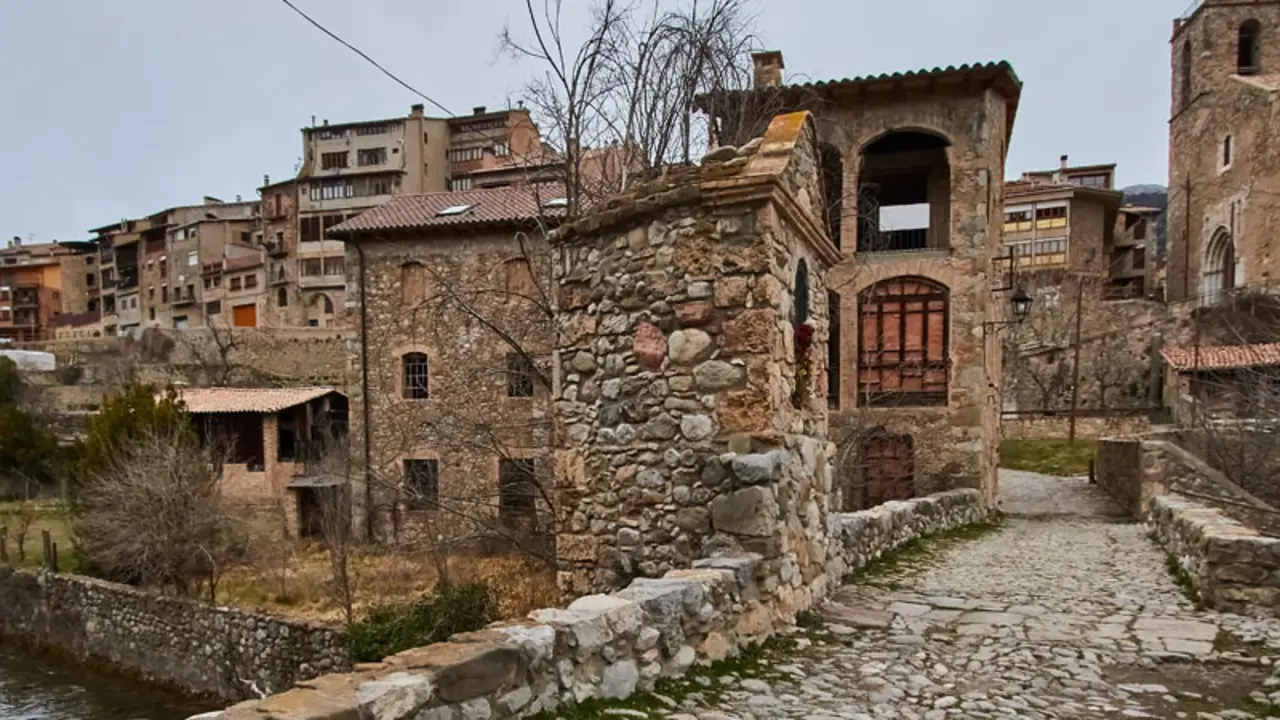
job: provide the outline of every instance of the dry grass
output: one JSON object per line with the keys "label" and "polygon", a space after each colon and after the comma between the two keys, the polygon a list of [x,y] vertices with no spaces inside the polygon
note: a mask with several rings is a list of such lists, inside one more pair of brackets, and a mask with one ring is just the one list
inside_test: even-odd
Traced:
{"label": "dry grass", "polygon": [[[294,619],[335,624],[343,621],[343,613],[332,583],[327,554],[319,543],[294,543],[276,540],[270,557],[258,559],[254,564],[233,568],[221,580],[218,590],[219,603],[254,609]],[[455,583],[484,582],[495,591],[502,618],[521,617],[534,609],[556,605],[559,600],[554,570],[539,561],[520,555],[460,556],[449,559],[448,573]],[[353,614],[359,619],[371,606],[408,603],[433,589],[439,579],[435,565],[425,553],[401,553],[374,550],[353,552],[350,571],[356,600]]]}
{"label": "dry grass", "polygon": [[57,546],[60,570],[71,572],[76,570],[76,562],[69,524],[64,507],[57,501],[31,501],[35,504],[36,518],[27,532],[25,543],[25,559],[19,559],[16,535],[22,503],[18,502],[0,503],[0,526],[7,529],[7,551],[11,565],[26,567],[40,567],[44,562],[42,531],[48,530],[52,540]]}

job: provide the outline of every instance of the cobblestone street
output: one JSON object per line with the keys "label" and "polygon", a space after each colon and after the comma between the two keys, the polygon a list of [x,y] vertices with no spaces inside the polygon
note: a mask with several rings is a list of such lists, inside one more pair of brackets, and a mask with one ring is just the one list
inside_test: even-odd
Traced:
{"label": "cobblestone street", "polygon": [[785,718],[1111,718],[1136,717],[1213,719],[1267,717],[1265,693],[1275,692],[1268,655],[1280,655],[1280,622],[1196,610],[1166,570],[1164,554],[1145,536],[1143,526],[1126,521],[1100,492],[1085,481],[1002,471],[1002,505],[1008,515],[999,531],[958,544],[938,556],[875,574],[837,594],[823,612],[826,621],[782,661],[769,661],[757,679],[716,678],[706,681],[709,690],[685,699],[686,707],[667,714],[674,720],[709,720]]}

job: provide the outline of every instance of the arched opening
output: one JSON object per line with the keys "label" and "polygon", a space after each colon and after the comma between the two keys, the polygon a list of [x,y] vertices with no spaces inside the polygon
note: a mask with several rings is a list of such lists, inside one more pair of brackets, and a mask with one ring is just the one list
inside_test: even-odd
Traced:
{"label": "arched opening", "polygon": [[421,303],[425,298],[425,267],[419,262],[409,262],[401,265],[402,304],[411,306]]}
{"label": "arched opening", "polygon": [[326,294],[318,294],[311,299],[307,307],[307,316],[308,326],[315,327],[328,327],[332,320],[334,309],[332,300]]}
{"label": "arched opening", "polygon": [[859,296],[858,372],[859,376],[859,404],[869,406],[915,406],[946,405],[948,395],[949,347],[949,293],[946,287],[929,279],[914,277],[899,277],[882,281],[863,290]]}
{"label": "arched opening", "polygon": [[794,322],[798,325],[807,323],[809,318],[810,288],[807,262],[802,258],[798,263],[795,278],[795,285],[794,289],[795,297]]}
{"label": "arched opening", "polygon": [[1192,79],[1192,48],[1189,38],[1182,46],[1179,67],[1179,75],[1180,81],[1179,85],[1180,107],[1186,107],[1191,101]]}
{"label": "arched opening", "polygon": [[935,134],[912,130],[899,130],[885,135],[865,146],[861,151],[858,193],[857,251],[862,252],[895,252],[949,248],[950,202],[950,169],[947,154],[948,140]]}
{"label": "arched opening", "polygon": [[1220,230],[1214,236],[1207,249],[1202,282],[1202,304],[1209,305],[1214,304],[1220,300],[1224,292],[1234,288],[1236,281],[1236,261],[1233,237],[1225,230]]}
{"label": "arched opening", "polygon": [[1237,56],[1237,74],[1242,75],[1256,75],[1261,73],[1261,24],[1255,19],[1250,19],[1241,24],[1238,31]]}
{"label": "arched opening", "polygon": [[288,293],[287,289],[282,287],[277,290],[277,295],[276,299],[277,303],[277,307],[283,308],[288,306],[289,303],[288,298]]}
{"label": "arched opening", "polygon": [[862,439],[859,449],[859,472],[861,484],[861,498],[846,498],[846,504],[856,500],[861,507],[845,509],[852,510],[868,508],[892,501],[909,499],[915,497],[914,454],[914,442],[912,436],[904,434],[891,434],[878,427]]}
{"label": "arched opening", "polygon": [[836,147],[827,143],[819,143],[819,159],[822,173],[824,212],[827,232],[832,242],[838,247],[842,247],[841,228],[843,197],[843,157]]}

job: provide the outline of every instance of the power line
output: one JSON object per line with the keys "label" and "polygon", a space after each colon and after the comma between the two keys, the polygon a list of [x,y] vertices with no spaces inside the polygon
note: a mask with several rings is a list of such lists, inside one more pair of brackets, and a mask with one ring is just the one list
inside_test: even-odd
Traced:
{"label": "power line", "polygon": [[287,6],[315,27],[365,60],[397,83],[439,109],[447,115],[452,116],[452,112],[430,97],[412,86],[391,72],[365,53],[322,25],[296,6],[291,0],[280,0]]}

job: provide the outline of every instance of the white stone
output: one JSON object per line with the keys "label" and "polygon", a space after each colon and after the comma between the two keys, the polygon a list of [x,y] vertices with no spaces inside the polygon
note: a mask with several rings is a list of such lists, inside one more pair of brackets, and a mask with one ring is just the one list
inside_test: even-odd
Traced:
{"label": "white stone", "polygon": [[399,672],[363,683],[357,689],[357,701],[362,717],[371,720],[409,720],[434,697],[435,686],[431,677]]}
{"label": "white stone", "polygon": [[599,692],[601,697],[615,699],[627,698],[634,693],[639,679],[639,671],[635,662],[631,660],[626,660],[611,664],[604,669]]}
{"label": "white stone", "polygon": [[712,339],[705,331],[695,328],[674,331],[671,335],[668,342],[668,355],[672,362],[676,364],[686,365],[698,362],[709,356],[712,350]]}
{"label": "white stone", "polygon": [[708,438],[713,432],[713,422],[709,416],[698,414],[693,415],[686,415],[681,418],[680,425],[682,435],[686,438],[693,441],[698,441]]}

